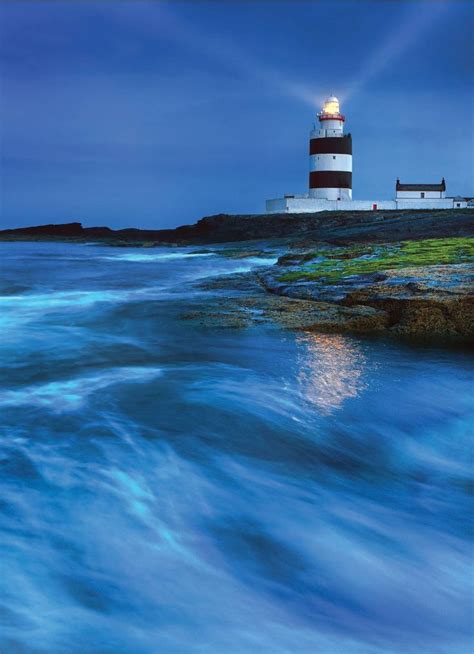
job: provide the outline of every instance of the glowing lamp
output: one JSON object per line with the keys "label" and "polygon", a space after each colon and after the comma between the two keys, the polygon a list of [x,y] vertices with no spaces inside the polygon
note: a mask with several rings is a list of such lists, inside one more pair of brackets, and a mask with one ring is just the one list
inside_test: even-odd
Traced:
{"label": "glowing lamp", "polygon": [[339,100],[334,96],[330,96],[325,102],[323,106],[323,113],[326,114],[339,114],[340,110]]}

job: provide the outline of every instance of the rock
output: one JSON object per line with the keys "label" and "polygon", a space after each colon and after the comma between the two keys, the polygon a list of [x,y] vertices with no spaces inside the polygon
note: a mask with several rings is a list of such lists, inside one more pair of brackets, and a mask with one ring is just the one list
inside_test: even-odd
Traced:
{"label": "rock", "polygon": [[[211,322],[219,323],[219,313],[226,324],[250,325],[263,320],[275,322],[286,328],[337,332],[380,333],[433,341],[441,339],[466,342],[474,340],[474,297],[472,293],[474,274],[472,240],[451,238],[385,245],[366,244],[332,248],[311,245],[311,251],[291,251],[279,258],[278,264],[250,274],[223,277],[203,283],[208,290],[225,288],[234,291],[234,297],[218,301],[220,306],[207,310],[211,315]],[[439,260],[447,262],[441,265],[433,262]]]}
{"label": "rock", "polygon": [[254,273],[250,272],[246,273],[241,273],[229,274],[213,277],[206,278],[196,283],[197,287],[204,290],[222,290],[252,292],[257,292],[261,291],[261,287]]}
{"label": "rock", "polygon": [[239,297],[215,298],[209,301],[205,305],[181,315],[181,319],[193,321],[200,327],[219,329],[226,328],[243,328],[264,322],[276,323],[285,328],[291,329],[328,332],[379,332],[385,329],[388,323],[388,315],[383,311],[367,307],[345,307],[334,304],[305,301],[270,295],[260,292],[259,294],[245,295]]}
{"label": "rock", "polygon": [[291,253],[284,255],[280,256],[277,261],[277,265],[284,266],[293,266],[304,263],[310,261],[314,262],[318,260],[318,257],[312,252],[303,252],[299,253]]}
{"label": "rock", "polygon": [[461,300],[448,307],[449,315],[457,333],[462,339],[470,342],[473,341],[474,329],[474,302],[471,297],[464,300]]}
{"label": "rock", "polygon": [[269,256],[269,253],[263,250],[256,250],[234,249],[225,249],[223,250],[215,250],[214,253],[218,255],[233,259],[241,259],[257,257],[262,257]]}
{"label": "rock", "polygon": [[440,307],[425,305],[411,306],[409,305],[402,308],[398,322],[391,328],[391,332],[401,335],[406,335],[418,337],[425,337],[428,335],[435,335],[438,337],[455,337],[457,333],[454,326]]}
{"label": "rock", "polygon": [[285,303],[280,300],[280,304],[276,303],[270,306],[266,306],[263,311],[265,317],[270,318],[288,328],[327,332],[381,332],[388,326],[388,316],[385,312],[368,307],[344,307],[334,304],[319,302],[309,302],[301,300],[290,300]]}
{"label": "rock", "polygon": [[467,236],[473,234],[473,209],[413,210],[383,212],[341,211],[321,212],[310,214],[271,214],[237,215],[219,214],[202,218],[194,224],[181,226],[175,229],[147,230],[132,228],[113,230],[106,227],[83,227],[81,223],[72,223],[60,225],[47,225],[0,231],[0,240],[94,240],[110,244],[114,241],[126,242],[129,246],[147,241],[169,245],[173,243],[190,244],[228,243],[242,241],[259,241],[273,239],[292,239],[299,249],[309,249],[322,242],[345,244],[353,244],[357,242],[370,242],[375,243],[399,241],[403,239],[421,239],[439,237]]}
{"label": "rock", "polygon": [[232,308],[226,308],[222,307],[213,311],[208,309],[196,310],[181,315],[180,319],[191,321],[200,326],[209,329],[241,329],[250,326],[251,322],[250,317],[236,307]]}
{"label": "rock", "polygon": [[[259,280],[264,288],[274,294],[304,301],[311,301],[320,307],[321,319],[315,323],[315,327],[339,330],[375,331],[388,329],[390,334],[433,340],[445,339],[467,342],[474,341],[474,298],[472,292],[474,277],[474,267],[470,264],[455,264],[451,265],[418,266],[332,279],[324,276],[311,279],[296,279],[292,281],[282,281],[290,268],[268,269],[258,274]],[[359,317],[336,313],[334,309],[326,310],[326,306],[358,309]],[[373,316],[360,314],[361,308],[367,309],[371,308],[379,312]]]}

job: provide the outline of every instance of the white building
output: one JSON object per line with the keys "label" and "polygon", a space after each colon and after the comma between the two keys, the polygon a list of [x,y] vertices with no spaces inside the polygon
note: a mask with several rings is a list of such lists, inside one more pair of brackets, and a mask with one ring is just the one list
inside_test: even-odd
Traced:
{"label": "white building", "polygon": [[402,184],[399,179],[397,179],[396,188],[396,199],[444,199],[446,188],[445,179],[443,178],[441,184]]}
{"label": "white building", "polygon": [[304,195],[286,195],[282,198],[266,200],[266,213],[298,213],[349,210],[353,211],[411,209],[438,209],[461,208],[473,205],[464,198],[445,198],[446,184],[444,178],[440,184],[403,184],[397,179],[395,200],[352,200],[352,134],[345,135],[343,130],[345,118],[340,112],[340,104],[337,98],[331,95],[324,104],[322,111],[318,113],[319,127],[314,127],[310,134],[310,142],[309,193]]}

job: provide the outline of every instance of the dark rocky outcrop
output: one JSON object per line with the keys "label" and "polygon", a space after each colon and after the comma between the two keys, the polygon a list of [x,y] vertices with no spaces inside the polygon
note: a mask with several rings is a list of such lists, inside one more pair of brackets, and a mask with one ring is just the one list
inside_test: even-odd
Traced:
{"label": "dark rocky outcrop", "polygon": [[472,235],[474,231],[474,209],[455,210],[358,212],[321,212],[313,214],[278,214],[236,215],[220,214],[203,218],[193,225],[185,225],[175,229],[157,230],[145,230],[133,228],[114,230],[104,227],[84,227],[78,222],[60,225],[47,225],[0,231],[0,240],[76,240],[105,242],[111,245],[140,245],[220,243],[253,240],[288,239],[301,243],[328,241],[332,243],[350,243],[363,241],[382,242],[433,237],[458,236]]}

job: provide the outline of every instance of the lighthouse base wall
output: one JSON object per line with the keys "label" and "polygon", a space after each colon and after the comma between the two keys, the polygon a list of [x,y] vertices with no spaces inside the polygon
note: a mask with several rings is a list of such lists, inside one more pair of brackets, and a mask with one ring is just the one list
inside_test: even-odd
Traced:
{"label": "lighthouse base wall", "polygon": [[344,201],[352,201],[352,189],[348,188],[313,188],[309,190],[309,198],[314,199],[326,200],[335,201],[339,200]]}
{"label": "lighthouse base wall", "polygon": [[312,198],[307,196],[290,196],[281,198],[266,200],[266,213],[314,213],[324,211],[359,211],[415,209],[444,209],[463,208],[467,207],[467,201],[461,202],[452,198],[441,199],[371,200],[332,200]]}

